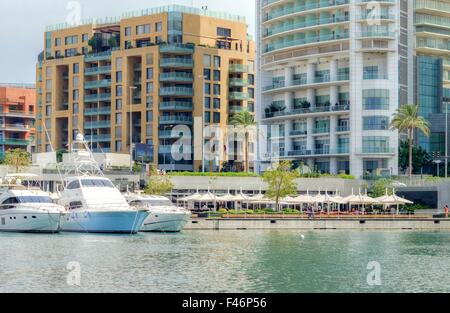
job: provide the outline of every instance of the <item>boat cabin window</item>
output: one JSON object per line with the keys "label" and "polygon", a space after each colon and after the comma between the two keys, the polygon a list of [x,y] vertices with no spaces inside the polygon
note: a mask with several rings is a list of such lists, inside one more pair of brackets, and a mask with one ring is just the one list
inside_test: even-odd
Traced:
{"label": "boat cabin window", "polygon": [[75,189],[79,189],[80,188],[80,184],[78,180],[74,181],[72,181],[67,187],[67,189],[71,190]]}
{"label": "boat cabin window", "polygon": [[20,203],[53,203],[52,199],[50,197],[44,196],[20,196],[19,195],[18,200]]}
{"label": "boat cabin window", "polygon": [[82,187],[103,187],[114,188],[114,186],[111,181],[107,180],[97,179],[82,179],[81,182]]}
{"label": "boat cabin window", "polygon": [[9,198],[2,202],[2,204],[15,204],[19,203],[19,201],[16,197],[13,197]]}
{"label": "boat cabin window", "polygon": [[173,205],[171,201],[169,200],[163,200],[157,199],[159,200],[135,200],[130,202],[130,205],[135,206],[143,205],[154,206],[169,206]]}
{"label": "boat cabin window", "polygon": [[82,208],[83,204],[82,206],[82,202],[76,201],[75,202],[71,202],[69,205],[69,209],[72,210]]}

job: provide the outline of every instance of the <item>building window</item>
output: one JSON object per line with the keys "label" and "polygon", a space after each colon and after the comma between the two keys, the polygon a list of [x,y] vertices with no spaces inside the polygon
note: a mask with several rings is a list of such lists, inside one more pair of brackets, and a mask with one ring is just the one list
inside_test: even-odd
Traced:
{"label": "building window", "polygon": [[204,123],[210,123],[211,119],[211,117],[210,112],[205,112],[204,117]]}
{"label": "building window", "polygon": [[250,85],[254,85],[254,76],[253,74],[249,74],[248,77],[248,82]]}
{"label": "building window", "polygon": [[83,44],[84,42],[88,42],[89,40],[89,35],[87,34],[83,34],[82,36],[82,40]]}
{"label": "building window", "polygon": [[211,67],[211,55],[205,54],[203,56],[203,65],[206,67]]}
{"label": "building window", "polygon": [[249,112],[255,112],[255,107],[253,102],[248,102],[247,108]]}
{"label": "building window", "polygon": [[383,116],[371,116],[367,117],[363,117],[363,130],[388,130],[389,128],[389,117]]}
{"label": "building window", "polygon": [[163,26],[162,22],[157,22],[155,25],[155,31],[158,32],[162,32],[162,26]]}
{"label": "building window", "polygon": [[220,112],[214,112],[213,115],[213,122],[216,123],[220,123],[221,119],[220,116]]}
{"label": "building window", "polygon": [[61,38],[55,38],[55,46],[57,47],[61,46]]}
{"label": "building window", "polygon": [[153,108],[153,97],[151,96],[147,96],[146,101],[146,107],[149,108]]}
{"label": "building window", "polygon": [[204,79],[207,80],[211,80],[211,70],[209,69],[204,69]]}
{"label": "building window", "polygon": [[151,28],[150,24],[147,24],[143,25],[138,25],[136,28],[136,34],[139,35],[146,34],[150,33],[151,29]]}
{"label": "building window", "polygon": [[122,151],[122,141],[118,140],[120,141],[116,141],[115,144],[115,148],[116,152],[118,152]]}
{"label": "building window", "polygon": [[117,73],[116,71],[116,83],[122,83],[123,76],[122,71],[118,71]]}
{"label": "building window", "polygon": [[219,27],[217,29],[217,36],[226,37],[231,37],[231,29]]}
{"label": "building window", "polygon": [[364,136],[363,139],[363,153],[388,153],[390,150],[390,139],[389,137],[381,136]]}
{"label": "building window", "polygon": [[73,90],[73,101],[78,101],[79,99],[79,90]]}
{"label": "building window", "polygon": [[65,37],[65,43],[66,45],[70,45],[77,44],[78,42],[78,36],[74,35],[75,36],[69,36]]}
{"label": "building window", "polygon": [[78,103],[74,103],[73,106],[73,112],[74,114],[78,114],[79,112],[79,107]]}
{"label": "building window", "polygon": [[116,110],[122,110],[122,99],[116,99]]}
{"label": "building window", "polygon": [[73,74],[78,74],[79,72],[79,63],[74,63],[73,66]]}
{"label": "building window", "polygon": [[371,89],[367,90],[363,90],[363,106],[364,110],[388,110],[389,108],[389,90],[381,89]]}
{"label": "building window", "polygon": [[205,109],[210,109],[211,107],[211,98],[209,97],[205,97],[204,100],[204,105]]}
{"label": "building window", "polygon": [[214,70],[214,75],[213,77],[214,81],[220,81],[221,79],[221,74],[220,70]]}
{"label": "building window", "polygon": [[153,73],[153,68],[147,68],[147,80],[153,80],[153,75],[154,71]]}
{"label": "building window", "polygon": [[117,58],[116,61],[116,69],[117,71],[121,71],[122,69],[122,65],[123,61],[122,63],[122,58]]}
{"label": "building window", "polygon": [[213,105],[214,109],[218,109],[216,110],[220,109],[221,105],[220,104],[220,98],[214,98],[214,103]]}
{"label": "building window", "polygon": [[211,84],[209,83],[205,83],[204,88],[204,93],[208,95],[211,93]]}
{"label": "building window", "polygon": [[121,125],[122,123],[122,113],[116,113],[116,119],[115,121],[116,125]]}
{"label": "building window", "polygon": [[74,89],[78,89],[79,87],[79,78],[80,77],[76,76],[73,78],[73,87]]}
{"label": "building window", "polygon": [[152,93],[153,91],[153,83],[150,82],[146,84],[146,92],[148,93]]}
{"label": "building window", "polygon": [[221,57],[219,56],[214,56],[214,67],[217,68],[221,67]]}
{"label": "building window", "polygon": [[254,99],[254,88],[248,88],[248,93],[250,98],[253,99]]}
{"label": "building window", "polygon": [[120,97],[121,95],[122,97],[122,87],[123,86],[120,85],[116,86],[116,96]]}
{"label": "building window", "polygon": [[125,27],[125,36],[129,36],[133,35],[131,33],[131,29],[132,31],[131,27]]}
{"label": "building window", "polygon": [[150,110],[146,112],[146,119],[147,123],[149,123],[153,121],[153,112],[154,111]]}
{"label": "building window", "polygon": [[221,93],[221,91],[220,84],[214,84],[214,95],[220,95]]}
{"label": "building window", "polygon": [[146,57],[147,65],[153,65],[153,54],[151,53],[149,54],[147,54]]}

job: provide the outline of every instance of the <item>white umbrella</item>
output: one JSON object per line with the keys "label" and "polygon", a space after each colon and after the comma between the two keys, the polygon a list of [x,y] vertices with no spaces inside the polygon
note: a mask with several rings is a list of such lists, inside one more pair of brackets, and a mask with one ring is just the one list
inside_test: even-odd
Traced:
{"label": "white umbrella", "polygon": [[397,207],[397,214],[399,214],[399,207],[400,205],[409,204],[413,204],[413,202],[406,199],[400,197],[395,194],[395,190],[393,194],[394,195],[388,195],[387,189],[386,191],[386,195],[378,198],[376,199],[378,203],[383,204],[383,206],[396,205]]}

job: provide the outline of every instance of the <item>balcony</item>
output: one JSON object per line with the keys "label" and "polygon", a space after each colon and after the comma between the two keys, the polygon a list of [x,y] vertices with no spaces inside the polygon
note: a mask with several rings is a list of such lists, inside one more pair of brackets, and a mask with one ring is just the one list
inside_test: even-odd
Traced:
{"label": "balcony", "polygon": [[176,124],[183,125],[192,125],[193,123],[193,118],[189,116],[160,116],[159,121],[160,124],[165,125],[178,125]]}
{"label": "balcony", "polygon": [[87,76],[92,75],[107,74],[111,73],[112,67],[110,66],[102,66],[100,67],[96,67],[86,68],[84,73],[86,77]]}
{"label": "balcony", "polygon": [[86,135],[85,138],[87,141],[100,142],[110,142],[112,137],[111,136],[110,134],[105,134],[107,135]]}
{"label": "balcony", "polygon": [[307,130],[293,130],[291,131],[290,131],[289,135],[292,136],[306,136],[308,134]]}
{"label": "balcony", "polygon": [[230,92],[229,95],[229,100],[240,101],[245,101],[250,99],[250,97],[248,93],[238,92]]}
{"label": "balcony", "polygon": [[234,87],[246,87],[250,84],[249,83],[248,79],[238,78],[231,78],[229,82],[229,86]]}
{"label": "balcony", "polygon": [[193,103],[192,102],[172,101],[168,101],[164,102],[160,102],[160,110],[164,110],[187,111],[192,111],[193,107]]}
{"label": "balcony", "polygon": [[89,103],[103,101],[110,101],[111,99],[111,93],[102,93],[100,94],[86,95],[84,99],[85,104],[86,103]]}
{"label": "balcony", "polygon": [[349,150],[348,147],[338,147],[338,148],[334,150],[327,147],[328,148],[324,148],[314,149],[313,151],[305,149],[293,150],[288,152],[288,156],[293,157],[312,157],[323,156],[340,155],[349,154]]}
{"label": "balcony", "polygon": [[394,155],[396,150],[392,148],[386,147],[363,147],[361,150],[361,154],[389,154]]}
{"label": "balcony", "polygon": [[232,114],[236,114],[244,111],[244,108],[241,106],[230,106],[229,109],[229,113]]}
{"label": "balcony", "polygon": [[274,112],[269,112],[265,114],[265,118],[269,118],[284,117],[294,115],[313,114],[317,114],[331,112],[329,113],[336,112],[345,112],[350,110],[350,105],[336,105],[334,106],[321,106],[306,108],[300,108],[291,110],[287,110]]}
{"label": "balcony", "polygon": [[194,47],[193,45],[179,44],[166,44],[160,46],[160,52],[163,53],[185,54],[193,54],[194,52]]}
{"label": "balcony", "polygon": [[305,11],[315,10],[317,9],[330,7],[349,4],[349,0],[336,0],[334,1],[318,1],[315,3],[310,3],[302,5],[296,5],[288,7],[283,8],[280,10],[274,10],[270,12],[263,18],[263,22],[265,22],[282,17],[293,14],[301,14]]}
{"label": "balcony", "polygon": [[193,82],[193,75],[189,73],[183,73],[171,72],[169,73],[162,73],[160,76],[160,81],[163,82],[184,82],[188,83]]}
{"label": "balcony", "polygon": [[328,127],[316,127],[318,128],[314,128],[313,131],[314,134],[326,134],[330,133],[330,128]]}
{"label": "balcony", "polygon": [[372,38],[383,38],[394,39],[396,35],[394,32],[387,31],[381,30],[371,30],[367,31],[360,32],[359,39]]}
{"label": "balcony", "polygon": [[331,41],[340,40],[345,40],[350,38],[348,32],[342,32],[344,33],[332,35],[332,34],[297,39],[275,43],[270,43],[264,48],[264,53],[268,53],[277,50],[294,47],[314,44]]}
{"label": "balcony", "polygon": [[112,52],[110,51],[105,51],[107,52],[103,52],[90,54],[85,55],[85,62],[92,62],[106,60],[110,60],[112,55]]}
{"label": "balcony", "polygon": [[347,126],[340,126],[336,127],[336,132],[349,132],[350,130],[350,126],[346,125]]}
{"label": "balcony", "polygon": [[388,79],[388,75],[386,74],[374,72],[363,72],[363,80],[386,80]]}
{"label": "balcony", "polygon": [[177,139],[182,137],[185,138],[192,138],[192,135],[190,134],[184,134],[177,131],[167,130],[163,130],[165,131],[159,131],[159,138],[164,139]]}
{"label": "balcony", "polygon": [[229,67],[229,72],[232,73],[245,73],[249,72],[249,66],[240,64],[230,64]]}
{"label": "balcony", "polygon": [[193,95],[193,90],[192,88],[182,87],[162,87],[164,88],[160,88],[160,96],[179,96],[192,97]]}
{"label": "balcony", "polygon": [[304,78],[293,80],[291,85],[286,85],[285,80],[281,81],[275,82],[271,85],[263,87],[263,92],[270,92],[285,88],[293,88],[299,86],[303,86],[304,89],[315,84],[336,83],[349,81],[350,76],[347,72],[346,74],[339,74],[336,78],[336,80],[331,80],[331,77],[327,75],[320,77],[315,77],[312,82],[308,82],[307,78]]}
{"label": "balcony", "polygon": [[102,108],[88,108],[84,110],[84,116],[88,116],[103,115],[110,115],[111,113],[111,108],[109,107],[106,107]]}
{"label": "balcony", "polygon": [[111,80],[109,79],[106,79],[102,80],[98,80],[85,82],[84,88],[87,89],[107,88],[109,88],[111,87]]}
{"label": "balcony", "polygon": [[14,110],[10,109],[7,111],[0,110],[0,116],[5,116],[18,117],[29,118],[33,118],[35,117],[34,113],[26,112],[23,110]]}
{"label": "balcony", "polygon": [[21,139],[11,138],[0,138],[0,145],[17,146],[27,146],[30,144],[30,140]]}
{"label": "balcony", "polygon": [[194,62],[192,59],[182,58],[163,58],[162,60],[161,58],[160,66],[163,67],[172,67],[187,68],[191,68],[194,66]]}
{"label": "balcony", "polygon": [[107,121],[97,121],[93,122],[85,121],[84,129],[93,129],[106,128],[110,128],[111,126],[111,121],[109,120],[105,120]]}
{"label": "balcony", "polygon": [[34,129],[33,126],[28,125],[21,123],[17,123],[13,124],[0,124],[0,129],[9,130],[20,132],[28,132]]}
{"label": "balcony", "polygon": [[270,37],[282,33],[292,31],[300,30],[303,28],[308,28],[317,26],[348,22],[350,18],[347,16],[335,16],[337,17],[324,18],[299,22],[291,24],[274,27],[269,27],[266,32],[265,37]]}
{"label": "balcony", "polygon": [[159,154],[170,154],[173,152],[182,154],[183,152],[183,146],[181,145],[160,145],[159,148]]}

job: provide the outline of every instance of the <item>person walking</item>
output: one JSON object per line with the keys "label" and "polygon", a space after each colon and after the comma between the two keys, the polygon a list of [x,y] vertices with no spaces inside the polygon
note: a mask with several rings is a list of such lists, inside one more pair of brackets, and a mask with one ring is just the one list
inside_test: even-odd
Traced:
{"label": "person walking", "polygon": [[446,218],[450,217],[449,216],[449,208],[447,204],[444,209],[445,217]]}

